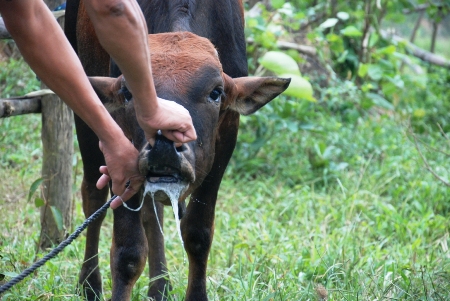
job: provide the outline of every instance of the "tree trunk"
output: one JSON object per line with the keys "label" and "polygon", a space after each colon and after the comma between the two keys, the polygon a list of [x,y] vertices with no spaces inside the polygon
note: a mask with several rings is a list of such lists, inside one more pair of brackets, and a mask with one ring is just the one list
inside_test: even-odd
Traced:
{"label": "tree trunk", "polygon": [[42,172],[43,186],[42,194],[45,201],[45,206],[41,207],[41,229],[40,247],[44,249],[60,242],[65,238],[66,232],[70,229],[71,223],[72,191],[72,174],[73,148],[73,113],[61,99],[55,95],[47,95],[43,97],[42,106],[42,128],[43,160]]}
{"label": "tree trunk", "polygon": [[435,21],[433,21],[433,28],[431,42],[430,51],[431,53],[435,53],[435,47],[437,35],[438,30],[439,26],[439,23]]}
{"label": "tree trunk", "polygon": [[413,29],[411,34],[410,41],[412,43],[414,43],[416,36],[416,34],[419,28],[425,12],[424,10],[422,11],[420,11],[420,13]]}
{"label": "tree trunk", "polygon": [[[47,95],[43,97],[42,106],[42,131],[43,155],[43,165],[42,170],[43,188],[42,192],[45,202],[45,206],[41,207],[41,234],[39,246],[42,248],[47,248],[62,241],[65,237],[66,232],[70,229],[71,223],[72,191],[72,172],[73,150],[73,113],[61,99],[55,95]],[[62,0],[46,0],[47,5],[52,9],[61,4]],[[62,18],[59,18],[60,24],[64,24]]]}

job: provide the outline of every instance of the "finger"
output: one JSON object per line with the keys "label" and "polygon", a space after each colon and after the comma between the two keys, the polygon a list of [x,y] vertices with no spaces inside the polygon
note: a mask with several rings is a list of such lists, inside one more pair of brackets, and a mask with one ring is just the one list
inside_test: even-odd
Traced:
{"label": "finger", "polygon": [[172,131],[171,135],[173,136],[174,141],[176,141],[182,143],[186,143],[190,141],[185,135],[185,132],[176,131]]}
{"label": "finger", "polygon": [[[113,185],[112,189],[114,194],[117,196],[121,196],[123,201],[125,202],[138,191],[145,180],[145,176],[143,176],[139,174],[135,174],[130,177],[129,177],[127,181],[125,177],[123,180],[119,182],[120,181],[114,182],[113,180]],[[116,185],[114,184],[119,183],[121,184]],[[114,190],[116,189],[121,189],[119,190]],[[127,194],[123,193],[127,192]]]}
{"label": "finger", "polygon": [[174,131],[173,130],[173,135],[177,138],[179,142],[185,143],[196,140],[197,138],[196,132],[194,127],[192,126],[186,126],[188,127],[178,129]]}
{"label": "finger", "polygon": [[109,172],[107,166],[100,166],[99,171],[103,174],[98,180],[96,184],[96,186],[98,189],[102,189],[108,184],[111,179],[109,175]]}
{"label": "finger", "polygon": [[125,202],[129,200],[132,196],[134,196],[139,188],[137,189],[130,186],[130,188],[125,189],[124,193],[121,196],[122,200]]}
{"label": "finger", "polygon": [[148,136],[146,134],[146,139],[152,148],[153,146],[154,148],[155,142],[155,137],[153,136],[154,137]]}
{"label": "finger", "polygon": [[146,131],[145,133],[146,139],[151,146],[152,147],[153,147],[155,143],[155,139],[157,131],[156,130],[154,131]]}
{"label": "finger", "polygon": [[99,171],[103,174],[105,174],[109,176],[109,171],[107,166],[100,166]]}
{"label": "finger", "polygon": [[108,175],[104,174],[98,179],[98,180],[96,184],[97,189],[102,189],[108,184],[111,179]]}
{"label": "finger", "polygon": [[115,196],[116,195],[121,197],[125,190],[125,181],[114,181],[113,179],[112,186],[112,190]]}
{"label": "finger", "polygon": [[176,130],[174,131],[163,131],[163,135],[167,137],[169,139],[177,143],[188,143],[188,142],[196,140],[197,138],[195,130],[192,127],[192,130],[184,132]]}
{"label": "finger", "polygon": [[182,134],[184,134],[185,142],[193,141],[197,139],[197,135],[194,127],[192,127],[187,130],[187,131]]}
{"label": "finger", "polygon": [[110,204],[110,208],[113,209],[115,209],[121,206],[122,206],[123,202],[122,198],[120,197],[122,196],[117,196],[117,197],[113,199],[113,200]]}
{"label": "finger", "polygon": [[162,130],[161,132],[163,136],[164,136],[168,139],[174,142],[175,143],[175,147],[179,147],[183,144],[181,140],[180,142],[179,136],[182,135],[183,134],[178,132],[180,135],[176,135],[177,131],[167,130]]}
{"label": "finger", "polygon": [[140,187],[143,181],[139,180],[140,181],[133,181],[133,184],[126,188],[123,194],[122,195],[117,197],[111,202],[110,207],[111,209],[115,209],[121,206],[122,206],[123,202],[125,202],[129,200],[132,196],[136,194]]}

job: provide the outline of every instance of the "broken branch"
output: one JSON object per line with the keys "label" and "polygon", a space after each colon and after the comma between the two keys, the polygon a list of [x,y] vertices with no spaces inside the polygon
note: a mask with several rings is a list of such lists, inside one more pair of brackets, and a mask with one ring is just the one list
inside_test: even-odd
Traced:
{"label": "broken branch", "polygon": [[449,187],[450,187],[450,183],[441,177],[432,169],[422,152],[421,152],[419,144],[416,136],[412,130],[410,128],[409,131],[413,138],[415,146],[419,154],[419,155],[424,163],[425,167],[434,177],[445,185]]}
{"label": "broken branch", "polygon": [[441,56],[437,55],[423,49],[422,49],[403,38],[393,34],[391,34],[384,30],[380,30],[380,34],[383,38],[388,40],[391,39],[396,42],[405,44],[406,48],[410,51],[412,55],[422,60],[431,64],[447,68],[450,68],[450,61],[446,59]]}
{"label": "broken branch", "polygon": [[42,99],[40,95],[36,97],[26,97],[10,98],[6,99],[0,98],[0,118],[4,118],[14,116],[27,114],[32,113],[41,113],[41,103]]}

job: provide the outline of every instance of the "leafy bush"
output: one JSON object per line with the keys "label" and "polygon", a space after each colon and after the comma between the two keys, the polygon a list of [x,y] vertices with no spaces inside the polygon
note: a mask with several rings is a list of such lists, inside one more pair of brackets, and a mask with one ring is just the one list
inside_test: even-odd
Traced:
{"label": "leafy bush", "polygon": [[[266,173],[274,174],[272,163],[288,153],[293,144],[305,142],[296,136],[309,132],[316,134],[324,131],[322,119],[330,114],[334,115],[333,120],[355,129],[368,118],[385,114],[396,116],[403,120],[410,120],[416,131],[431,133],[438,131],[437,122],[447,132],[450,128],[448,123],[449,71],[442,68],[428,66],[410,55],[406,43],[388,39],[383,31],[383,23],[387,21],[391,25],[405,20],[403,9],[413,9],[415,4],[411,1],[355,1],[350,8],[346,2],[314,1],[294,1],[274,0],[267,6],[259,3],[247,13],[247,38],[252,41],[248,48],[250,71],[256,75],[273,73],[277,75],[288,74],[300,76],[296,91],[276,99],[255,115],[241,118],[241,134],[232,167],[237,171],[256,177]],[[302,162],[307,158],[314,172],[332,173],[345,168],[348,161],[339,158],[346,150],[326,141],[300,146],[307,150],[298,160]],[[303,65],[309,58],[294,51],[280,51],[277,47],[277,40],[288,40],[315,46],[326,77],[326,84],[320,83],[322,78],[314,72],[301,72],[296,68]],[[428,17],[437,20],[436,4],[429,4]],[[449,9],[447,4],[442,4],[441,10]],[[306,101],[317,100],[315,104]],[[329,130],[335,131],[338,127]]]}
{"label": "leafy bush", "polygon": [[0,60],[0,97],[5,98],[16,96],[22,96],[27,93],[40,89],[40,83],[36,78],[34,74],[26,63],[21,59],[16,59],[13,58],[3,61]]}

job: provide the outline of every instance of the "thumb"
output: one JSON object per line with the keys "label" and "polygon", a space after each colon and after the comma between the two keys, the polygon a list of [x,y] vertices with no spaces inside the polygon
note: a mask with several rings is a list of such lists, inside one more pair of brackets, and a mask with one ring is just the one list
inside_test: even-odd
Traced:
{"label": "thumb", "polygon": [[155,139],[157,132],[157,130],[151,131],[145,131],[145,135],[146,139],[151,146],[153,147],[155,143]]}

